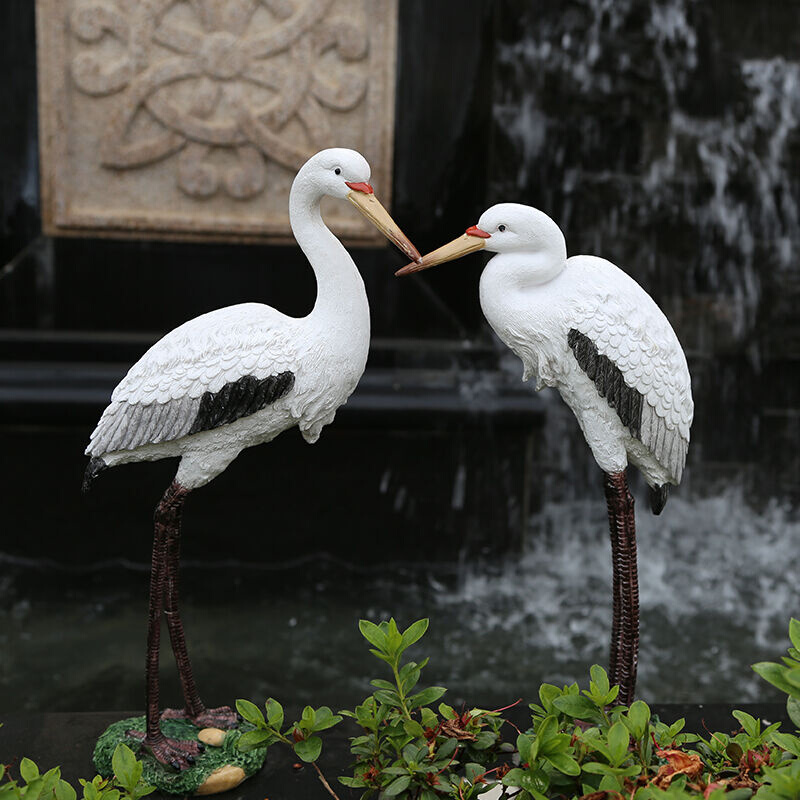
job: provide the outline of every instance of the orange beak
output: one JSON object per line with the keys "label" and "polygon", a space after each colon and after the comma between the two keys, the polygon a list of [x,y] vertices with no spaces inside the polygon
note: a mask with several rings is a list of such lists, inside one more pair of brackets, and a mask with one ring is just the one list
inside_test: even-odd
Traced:
{"label": "orange beak", "polygon": [[416,262],[421,258],[418,250],[403,232],[375,196],[371,185],[364,182],[345,182],[351,190],[347,195],[347,199],[356,206],[363,215],[371,222],[409,258]]}
{"label": "orange beak", "polygon": [[436,265],[460,258],[470,253],[475,252],[485,247],[485,242],[491,235],[476,226],[471,226],[466,231],[464,235],[427,254],[414,263],[409,264],[396,272],[396,276],[402,276],[418,272]]}

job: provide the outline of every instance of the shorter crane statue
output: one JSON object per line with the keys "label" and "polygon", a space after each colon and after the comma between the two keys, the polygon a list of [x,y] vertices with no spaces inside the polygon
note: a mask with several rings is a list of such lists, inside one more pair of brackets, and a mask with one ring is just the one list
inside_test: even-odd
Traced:
{"label": "shorter crane statue", "polygon": [[574,413],[596,461],[605,474],[605,490],[610,526],[613,567],[613,615],[609,673],[612,682],[620,686],[619,701],[629,705],[634,696],[638,659],[639,627],[639,599],[633,498],[628,487],[626,469],[629,462],[639,469],[650,487],[651,510],[659,515],[667,500],[669,486],[680,483],[688,449],[693,410],[689,372],[684,354],[670,323],[649,295],[628,275],[605,259],[583,255],[568,258],[564,236],[554,220],[533,207],[505,202],[489,208],[464,235],[398,271],[398,275],[411,274],[482,249],[498,254],[488,262],[479,282],[482,311],[498,336],[524,363],[524,380],[535,377],[537,390],[543,386],[556,387]]}
{"label": "shorter crane statue", "polygon": [[[182,512],[187,495],[221,474],[243,449],[269,441],[296,424],[307,442],[314,443],[358,384],[366,364],[370,338],[370,314],[363,281],[349,253],[323,222],[319,205],[324,196],[349,200],[412,260],[420,254],[373,195],[368,162],[356,151],[336,148],[318,152],[297,173],[290,192],[290,221],[294,235],[317,276],[318,294],[313,310],[304,318],[293,318],[263,304],[246,303],[212,311],[175,328],[149,349],[116,388],[85,450],[91,458],[84,479],[84,492],[100,471],[125,463],[180,457],[177,475],[156,508],[152,559],[146,668],[146,728],[142,742],[158,761],[185,770],[202,750],[200,742],[182,742],[166,737],[160,727],[160,717],[185,718],[199,726],[232,727],[237,714],[228,707],[207,709],[199,697],[190,664],[178,604],[178,569]],[[185,708],[160,713],[158,669],[161,613],[164,613],[184,695]]]}

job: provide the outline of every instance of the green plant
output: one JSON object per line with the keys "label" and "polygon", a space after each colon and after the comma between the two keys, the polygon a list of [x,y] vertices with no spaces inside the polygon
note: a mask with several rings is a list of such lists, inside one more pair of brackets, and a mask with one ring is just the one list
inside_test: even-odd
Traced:
{"label": "green plant", "polygon": [[[13,779],[5,766],[0,766],[0,800],[76,800],[77,792],[68,782],[62,779],[60,767],[55,767],[42,774],[35,762],[24,757],[19,764],[20,780]],[[114,778],[105,779],[98,775],[90,780],[78,779],[82,787],[84,800],[137,800],[153,792],[155,788],[141,781],[142,764],[125,744],[119,744],[113,755]]]}
{"label": "green plant", "polygon": [[355,720],[364,733],[351,739],[351,751],[356,758],[353,775],[340,777],[340,782],[349,787],[363,790],[362,797],[367,798],[377,794],[382,798],[429,800],[449,796],[465,800],[476,797],[488,788],[493,774],[502,769],[500,764],[493,766],[501,754],[500,728],[503,722],[498,712],[475,709],[459,712],[442,702],[435,711],[431,706],[447,691],[442,687],[434,686],[418,690],[421,673],[429,660],[401,662],[404,652],[424,635],[430,622],[426,619],[418,620],[401,633],[394,619],[378,624],[363,620],[359,623],[360,632],[372,646],[371,653],[389,666],[394,681],[376,679],[371,681],[376,690],[354,709],[339,712]]}
{"label": "green plant", "polygon": [[800,621],[793,618],[790,620],[789,633],[791,645],[788,651],[788,656],[783,658],[783,664],[772,662],[759,662],[752,667],[760,676],[788,695],[786,706],[789,717],[796,726],[800,729]]}
{"label": "green plant", "polygon": [[[472,800],[500,781],[504,797],[514,796],[520,800],[559,798],[579,800],[742,800],[800,800],[800,738],[738,710],[732,713],[740,728],[735,734],[709,733],[708,738],[685,732],[683,718],[668,724],[653,716],[647,703],[636,701],[629,708],[615,703],[619,691],[600,666],[591,667],[589,688],[582,691],[577,684],[560,687],[544,683],[539,690],[539,704],[531,704],[531,727],[517,734],[514,746],[500,741],[500,729],[505,721],[498,713],[475,709],[459,713],[442,702],[435,712],[430,706],[445,693],[441,686],[417,691],[420,674],[427,661],[402,663],[403,652],[425,634],[429,621],[421,619],[401,633],[393,619],[378,625],[362,620],[358,628],[372,646],[371,652],[390,667],[394,681],[372,680],[375,691],[353,710],[340,712],[356,721],[364,733],[351,739],[351,751],[356,757],[352,775],[339,778],[344,785],[362,790],[362,798],[413,800]],[[768,665],[766,677],[793,697],[800,697],[800,624],[792,620],[793,649],[783,665]]]}
{"label": "green plant", "polygon": [[270,698],[265,703],[266,716],[252,701],[242,699],[236,700],[236,708],[240,715],[257,729],[243,733],[238,742],[238,747],[244,751],[271,745],[280,742],[289,746],[302,761],[312,764],[320,780],[330,794],[336,796],[316,763],[322,751],[322,740],[317,734],[338,724],[343,718],[333,713],[329,707],[323,706],[315,709],[311,705],[304,708],[300,720],[292,723],[282,732],[284,724],[284,709],[277,700]]}

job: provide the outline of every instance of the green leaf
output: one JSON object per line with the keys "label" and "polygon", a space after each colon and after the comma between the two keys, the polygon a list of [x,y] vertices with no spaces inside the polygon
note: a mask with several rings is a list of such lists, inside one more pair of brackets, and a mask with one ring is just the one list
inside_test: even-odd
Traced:
{"label": "green leaf", "polygon": [[25,756],[21,761],[19,767],[21,776],[26,783],[30,783],[40,776],[37,764]]}
{"label": "green leaf", "polygon": [[416,708],[420,706],[426,706],[434,702],[443,696],[447,691],[445,687],[434,686],[423,690],[409,698],[409,708]]}
{"label": "green leaf", "polygon": [[558,732],[558,722],[556,716],[547,716],[542,721],[536,733],[536,735],[542,745],[546,744],[548,741],[556,736]]}
{"label": "green leaf", "polygon": [[308,739],[297,742],[293,745],[295,753],[304,761],[308,763],[316,761],[320,754],[322,749],[322,741],[318,736],[313,736]]}
{"label": "green leaf", "polygon": [[757,737],[760,732],[760,725],[756,719],[746,712],[739,710],[734,710],[731,715],[739,721],[747,734],[752,737]]}
{"label": "green leaf", "polygon": [[411,780],[410,776],[406,775],[397,778],[393,781],[385,788],[382,791],[382,795],[389,797],[396,796],[407,789]]}
{"label": "green leaf", "polygon": [[375,698],[381,703],[396,707],[400,707],[400,698],[396,691],[379,690],[374,693]]}
{"label": "green leaf", "polygon": [[520,786],[520,781],[526,770],[519,768],[513,768],[503,777],[502,782],[503,785],[513,787]]}
{"label": "green leaf", "polygon": [[266,719],[268,726],[279,731],[283,726],[284,722],[284,710],[281,704],[273,698],[268,698],[265,705],[266,715]]}
{"label": "green leaf", "polygon": [[800,729],[800,700],[791,696],[787,701],[786,707],[788,716],[797,728]]}
{"label": "green leaf", "polygon": [[563,695],[553,700],[553,705],[559,710],[571,717],[582,720],[595,721],[600,716],[598,707],[587,697],[580,695]]}
{"label": "green leaf", "polygon": [[301,719],[298,724],[298,727],[307,732],[313,730],[316,717],[315,709],[312,706],[308,705],[303,708]]}
{"label": "green leaf", "polygon": [[800,758],[800,738],[789,734],[774,732],[771,735],[771,741],[775,743],[780,748]]}
{"label": "green leaf", "polygon": [[449,759],[455,751],[458,744],[458,740],[451,737],[439,746],[437,753],[438,758]]}
{"label": "green leaf", "polygon": [[423,726],[429,728],[433,728],[437,725],[438,721],[436,714],[429,708],[425,707],[421,709],[421,717]]}
{"label": "green leaf", "polygon": [[617,767],[624,761],[628,754],[629,738],[629,733],[623,722],[616,722],[610,729],[607,736],[608,747],[611,754],[613,767]]}
{"label": "green leaf", "polygon": [[582,764],[582,768],[583,772],[602,775],[613,775],[613,769],[610,765],[599,762],[590,762]]}
{"label": "green leaf", "polygon": [[530,753],[533,739],[531,737],[525,734],[521,734],[517,736],[516,745],[521,763],[528,763],[531,759]]}
{"label": "green leaf", "polygon": [[561,689],[551,684],[544,683],[540,686],[539,693],[539,698],[546,713],[548,714],[552,713],[554,707],[553,702],[556,698],[562,695]]}
{"label": "green leaf", "polygon": [[597,790],[606,792],[619,793],[621,788],[621,783],[618,778],[612,775],[603,775]]}
{"label": "green leaf", "polygon": [[440,703],[438,707],[438,711],[444,718],[449,719],[454,719],[456,716],[454,709],[450,706],[444,703]]}
{"label": "green leaf", "polygon": [[752,665],[752,669],[759,675],[782,691],[791,696],[800,695],[795,687],[786,679],[785,674],[789,669],[774,662],[760,662]]}
{"label": "green leaf", "polygon": [[388,623],[381,623],[380,629],[385,633],[385,650],[387,653],[397,657],[399,654],[402,642],[402,637],[397,626],[396,622],[392,616]]}
{"label": "green leaf", "polygon": [[600,666],[595,664],[591,666],[590,671],[591,680],[597,687],[599,694],[606,695],[610,689],[610,683],[606,671]]}
{"label": "green leaf", "polygon": [[640,700],[636,700],[630,707],[628,711],[627,718],[631,732],[636,739],[642,739],[646,734],[650,717],[650,710],[646,703]]}
{"label": "green leaf", "polygon": [[137,762],[136,758],[132,750],[128,746],[123,743],[119,743],[116,747],[112,756],[112,769],[116,777],[125,789],[129,791],[135,787],[141,777],[142,767],[141,763]]}
{"label": "green leaf", "polygon": [[385,653],[386,651],[386,635],[377,625],[367,620],[361,619],[358,624],[359,630],[363,637],[378,650]]}
{"label": "green leaf", "polygon": [[[41,795],[44,788],[44,782],[40,777],[36,777],[28,782],[23,796],[28,800],[37,800]],[[26,761],[30,759],[22,759]]]}
{"label": "green leaf", "polygon": [[315,732],[325,730],[330,728],[341,722],[342,717],[338,715],[334,715],[331,709],[325,705],[315,710],[315,715],[313,723],[313,729]]}
{"label": "green leaf", "polygon": [[791,617],[789,625],[789,636],[793,646],[795,649],[800,650],[800,621]]}
{"label": "green leaf", "polygon": [[244,719],[257,727],[265,728],[266,724],[264,716],[260,709],[253,703],[245,699],[237,699],[235,704],[238,712]]}
{"label": "green leaf", "polygon": [[252,730],[242,734],[237,741],[237,748],[243,752],[248,752],[255,749],[272,743],[275,739],[274,735],[268,731],[262,730]]}
{"label": "green leaf", "polygon": [[490,731],[482,731],[476,735],[476,740],[472,743],[472,747],[477,750],[484,750],[494,745],[498,738],[497,734]]}
{"label": "green leaf", "polygon": [[429,618],[423,618],[413,623],[402,633],[401,642],[401,650],[405,650],[410,646],[415,643],[424,635],[428,628],[429,622]]}
{"label": "green leaf", "polygon": [[70,784],[63,780],[60,780],[55,789],[54,793],[56,800],[76,800],[77,796],[75,789]]}
{"label": "green leaf", "polygon": [[546,760],[554,767],[561,772],[567,775],[576,776],[580,774],[581,768],[577,761],[565,753],[558,752],[545,755]]}
{"label": "green leaf", "polygon": [[408,735],[417,738],[422,738],[426,735],[424,729],[420,723],[414,720],[405,720],[403,723],[403,727]]}

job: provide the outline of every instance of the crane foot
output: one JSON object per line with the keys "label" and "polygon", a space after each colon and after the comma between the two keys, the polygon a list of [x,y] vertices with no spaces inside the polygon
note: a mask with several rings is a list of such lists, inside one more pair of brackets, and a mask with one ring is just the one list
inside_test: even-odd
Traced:
{"label": "crane foot", "polygon": [[205,750],[205,746],[200,741],[184,741],[172,739],[160,734],[154,737],[149,737],[143,731],[131,730],[126,733],[129,737],[139,739],[144,747],[151,752],[154,758],[162,764],[170,766],[179,772],[193,765],[197,756]]}
{"label": "crane foot", "polygon": [[227,706],[210,709],[206,709],[195,715],[190,714],[186,709],[167,709],[161,714],[161,719],[187,719],[200,728],[214,727],[224,729],[236,728],[242,720],[241,716],[233,709]]}

